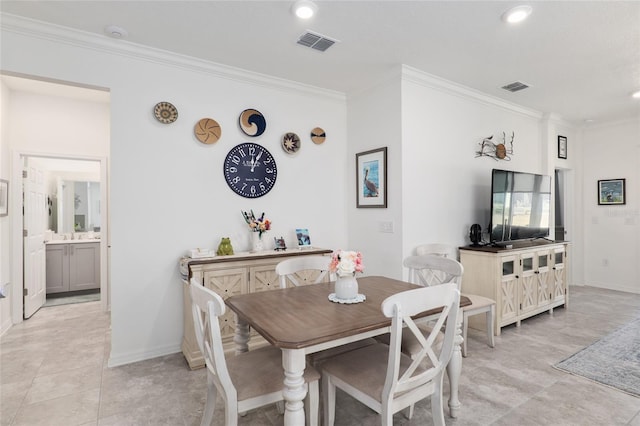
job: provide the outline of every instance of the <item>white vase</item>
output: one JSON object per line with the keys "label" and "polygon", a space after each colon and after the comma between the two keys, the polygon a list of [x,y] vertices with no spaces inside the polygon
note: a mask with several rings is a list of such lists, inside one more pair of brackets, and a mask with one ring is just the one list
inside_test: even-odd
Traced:
{"label": "white vase", "polygon": [[262,238],[261,237],[261,233],[259,232],[253,232],[251,233],[252,237],[252,248],[251,252],[253,253],[260,252],[265,250],[264,240],[266,239]]}
{"label": "white vase", "polygon": [[335,294],[338,299],[347,300],[353,299],[357,297],[358,293],[358,283],[354,275],[349,275],[347,276],[338,276],[335,285]]}

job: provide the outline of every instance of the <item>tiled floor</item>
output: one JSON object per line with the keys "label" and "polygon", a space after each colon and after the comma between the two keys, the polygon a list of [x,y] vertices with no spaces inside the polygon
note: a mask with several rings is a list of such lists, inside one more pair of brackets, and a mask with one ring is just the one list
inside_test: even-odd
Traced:
{"label": "tiled floor", "polygon": [[[54,426],[93,425],[199,425],[205,392],[205,370],[189,371],[181,353],[116,368],[106,368],[109,349],[109,316],[100,312],[99,301],[81,304],[43,308],[31,319],[13,327],[0,339],[0,425]],[[572,287],[569,309],[556,309],[552,317],[546,313],[524,321],[520,328],[508,326],[496,340],[496,349],[486,347],[484,334],[470,330],[469,357],[464,360],[459,395],[464,406],[457,420],[446,418],[447,425],[537,426],[542,425],[617,425],[640,426],[640,399],[624,393],[554,369],[551,366],[640,314],[640,295],[583,287]],[[375,414],[344,394],[339,394],[336,425],[374,425],[380,423]],[[282,425],[282,416],[271,406],[248,414],[239,421],[246,425]],[[413,420],[408,421],[402,413],[395,415],[395,425],[430,425],[431,421],[428,400],[417,405]],[[221,409],[217,413],[215,425],[223,425],[224,416]]]}

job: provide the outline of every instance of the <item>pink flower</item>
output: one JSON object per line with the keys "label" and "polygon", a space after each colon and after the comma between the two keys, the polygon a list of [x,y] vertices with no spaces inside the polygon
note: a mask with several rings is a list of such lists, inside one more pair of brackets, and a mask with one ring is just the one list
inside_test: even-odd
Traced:
{"label": "pink flower", "polygon": [[362,254],[359,252],[338,250],[332,253],[331,260],[329,264],[329,268],[330,272],[335,273],[340,276],[344,276],[353,275],[358,272],[363,272],[364,268],[362,260]]}

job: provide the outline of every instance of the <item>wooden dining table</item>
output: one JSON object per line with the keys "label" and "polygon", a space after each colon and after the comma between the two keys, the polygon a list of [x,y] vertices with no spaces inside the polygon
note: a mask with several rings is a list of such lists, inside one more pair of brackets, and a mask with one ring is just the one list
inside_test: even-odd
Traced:
{"label": "wooden dining table", "polygon": [[[303,374],[306,364],[306,355],[345,344],[390,332],[391,320],[382,314],[381,307],[383,300],[394,294],[419,287],[414,284],[381,276],[358,278],[359,292],[367,297],[362,303],[345,304],[332,302],[327,297],[335,290],[333,282],[233,296],[226,299],[226,305],[236,314],[236,328],[234,338],[237,354],[249,350],[250,328],[254,329],[270,343],[283,351],[283,394],[285,402],[284,425],[289,426],[304,426],[305,420],[303,400],[307,394]],[[450,386],[449,415],[455,418],[461,406],[458,395],[458,387],[462,364],[461,348],[462,340],[461,327],[462,313],[459,312],[455,335],[453,356],[447,367]],[[465,296],[461,301],[461,307],[471,303]],[[427,312],[422,314],[425,321],[435,314]]]}

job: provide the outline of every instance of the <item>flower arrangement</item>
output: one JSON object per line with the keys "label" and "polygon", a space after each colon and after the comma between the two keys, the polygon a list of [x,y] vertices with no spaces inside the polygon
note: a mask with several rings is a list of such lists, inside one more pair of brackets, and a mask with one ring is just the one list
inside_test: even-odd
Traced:
{"label": "flower arrangement", "polygon": [[242,212],[244,218],[246,222],[249,226],[252,232],[259,232],[259,238],[261,238],[262,234],[270,229],[271,225],[271,221],[265,218],[264,211],[258,219],[251,209],[250,214],[246,212]]}
{"label": "flower arrangement", "polygon": [[356,272],[363,272],[364,268],[362,261],[362,256],[361,252],[337,250],[332,253],[331,260],[329,266],[330,272],[335,273],[340,277],[343,277],[351,275],[355,275]]}

